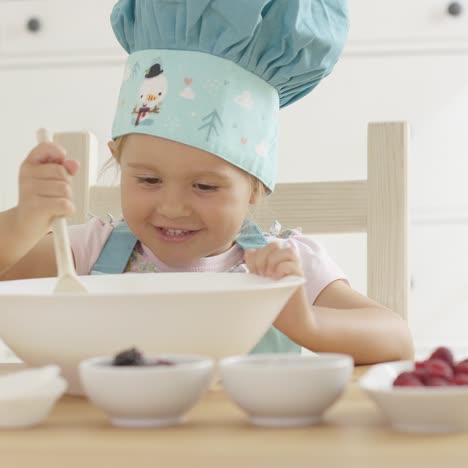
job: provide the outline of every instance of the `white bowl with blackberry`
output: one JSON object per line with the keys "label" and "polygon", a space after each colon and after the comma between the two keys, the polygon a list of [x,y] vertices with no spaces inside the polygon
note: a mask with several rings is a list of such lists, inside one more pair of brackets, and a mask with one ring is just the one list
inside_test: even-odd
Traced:
{"label": "white bowl with blackberry", "polygon": [[143,355],[135,348],[121,352],[114,357],[96,357],[82,361],[79,366],[80,379],[85,393],[92,403],[109,415],[114,426],[129,427],[160,427],[181,424],[184,420],[184,415],[199,401],[210,385],[213,373],[214,361],[206,357],[194,355],[171,354]]}

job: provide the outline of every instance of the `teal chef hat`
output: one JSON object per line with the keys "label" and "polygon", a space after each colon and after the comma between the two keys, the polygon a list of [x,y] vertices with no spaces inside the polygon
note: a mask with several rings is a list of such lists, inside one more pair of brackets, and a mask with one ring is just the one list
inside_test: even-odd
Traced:
{"label": "teal chef hat", "polygon": [[143,133],[176,141],[202,149],[220,157],[251,174],[263,182],[269,190],[273,190],[276,178],[278,150],[278,110],[307,95],[332,70],[343,48],[348,29],[347,0],[119,0],[112,11],[111,22],[116,36],[129,55],[125,70],[112,132],[113,139],[131,133]]}

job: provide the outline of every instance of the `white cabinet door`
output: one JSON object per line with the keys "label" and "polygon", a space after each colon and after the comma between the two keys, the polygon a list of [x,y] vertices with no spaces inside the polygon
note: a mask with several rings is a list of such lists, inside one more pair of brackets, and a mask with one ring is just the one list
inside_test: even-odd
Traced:
{"label": "white cabinet door", "polygon": [[0,5],[0,56],[11,57],[37,57],[37,54],[49,55],[62,54],[80,55],[102,53],[120,53],[122,49],[112,31],[110,20],[110,15],[116,0],[81,0],[77,2],[66,0],[1,0]]}
{"label": "white cabinet door", "polygon": [[[448,45],[458,47],[468,40],[468,2],[464,0],[393,0],[389,1],[375,0],[349,0],[350,14],[350,29],[349,42],[353,47],[361,45],[368,48],[373,47],[381,47],[387,45],[393,48],[412,47],[426,48],[431,45],[440,48]],[[454,10],[449,11],[449,6],[456,2],[460,8],[460,15]]]}
{"label": "white cabinet door", "polygon": [[466,174],[468,166],[468,54],[465,55],[358,57],[344,57],[331,75],[327,78],[306,98],[281,111],[280,158],[280,180],[285,181],[329,180],[366,178],[366,126],[369,121],[390,120],[408,120],[412,129],[412,147],[410,165],[410,205],[412,210],[430,206],[468,205],[468,192],[466,188]]}
{"label": "white cabinet door", "polygon": [[1,105],[0,118],[1,157],[2,162],[0,174],[0,211],[13,206],[17,203],[17,174],[21,162],[35,144],[35,129],[41,126],[46,126],[52,131],[74,131],[82,129],[92,130],[98,137],[100,148],[100,163],[104,162],[110,155],[106,145],[111,135],[112,120],[117,103],[119,89],[123,71],[123,61],[112,64],[89,66],[78,65],[65,67],[42,67],[0,68],[0,101]]}

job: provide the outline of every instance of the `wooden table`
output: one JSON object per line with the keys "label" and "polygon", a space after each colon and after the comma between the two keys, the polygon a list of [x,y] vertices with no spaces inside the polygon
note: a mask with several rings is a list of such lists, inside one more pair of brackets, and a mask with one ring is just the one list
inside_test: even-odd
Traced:
{"label": "wooden table", "polygon": [[[288,429],[258,428],[250,425],[245,415],[225,398],[223,391],[210,391],[203,400],[192,409],[184,425],[161,429],[129,429],[112,428],[105,414],[91,405],[86,399],[67,396],[60,400],[45,423],[33,429],[0,432],[0,466],[6,468],[41,467],[48,468],[93,468],[198,467],[211,468],[282,467],[286,468],[307,467],[322,468],[333,467],[386,468],[441,467],[445,468],[468,467],[468,433],[436,435],[405,434],[394,432],[388,427],[371,401],[359,390],[356,381],[366,368],[356,368],[352,381],[342,399],[327,412],[321,425]],[[18,369],[18,365],[4,364],[0,366],[0,373]]]}

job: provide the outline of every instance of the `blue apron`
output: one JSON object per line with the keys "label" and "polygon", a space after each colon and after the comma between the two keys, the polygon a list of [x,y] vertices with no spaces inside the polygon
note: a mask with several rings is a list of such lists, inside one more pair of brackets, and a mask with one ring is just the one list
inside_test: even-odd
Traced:
{"label": "blue apron", "polygon": [[[138,240],[129,228],[127,224],[123,221],[116,225],[108,239],[97,261],[93,266],[91,274],[119,274],[124,272],[133,251]],[[273,326],[272,325],[263,337],[251,351],[251,353],[268,353],[272,352],[291,353],[300,353],[302,348]],[[245,251],[251,248],[256,249],[268,245],[268,243],[260,228],[255,224],[245,220],[239,235],[236,240],[237,244]]]}

